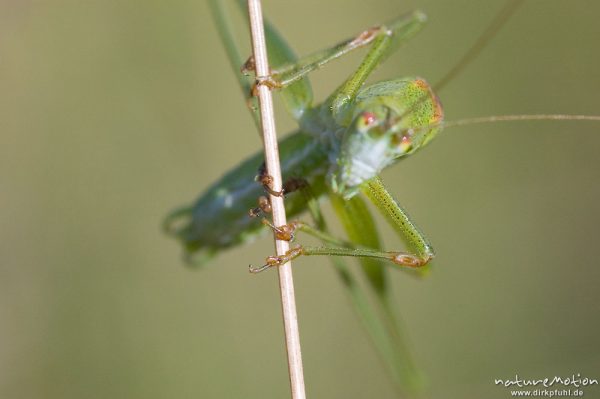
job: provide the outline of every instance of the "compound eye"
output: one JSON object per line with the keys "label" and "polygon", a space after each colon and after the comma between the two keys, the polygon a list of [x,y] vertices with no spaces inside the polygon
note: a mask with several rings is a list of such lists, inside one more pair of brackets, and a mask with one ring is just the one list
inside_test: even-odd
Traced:
{"label": "compound eye", "polygon": [[410,150],[412,146],[412,137],[414,134],[414,129],[410,129],[394,136],[393,142],[398,148],[402,153],[404,153]]}
{"label": "compound eye", "polygon": [[377,123],[377,118],[375,114],[371,112],[364,112],[362,115],[364,125],[367,127],[369,127]]}
{"label": "compound eye", "polygon": [[411,147],[411,138],[407,136],[404,136],[401,138],[400,147],[406,150]]}

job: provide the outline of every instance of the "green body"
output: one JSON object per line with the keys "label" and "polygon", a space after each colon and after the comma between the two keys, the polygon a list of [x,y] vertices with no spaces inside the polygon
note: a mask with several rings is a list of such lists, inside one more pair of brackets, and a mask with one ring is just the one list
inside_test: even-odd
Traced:
{"label": "green body", "polygon": [[[307,209],[307,195],[318,198],[329,192],[334,192],[349,198],[356,194],[361,184],[375,177],[384,168],[418,149],[437,131],[436,127],[411,132],[413,143],[408,145],[394,132],[366,131],[363,114],[378,118],[384,123],[390,112],[399,117],[409,110],[410,114],[397,124],[398,132],[407,136],[407,129],[414,129],[433,124],[441,118],[441,109],[434,97],[423,102],[422,97],[430,89],[422,79],[407,78],[379,83],[362,90],[354,103],[347,107],[344,116],[336,119],[331,113],[331,98],[318,107],[306,109],[300,120],[301,131],[293,133],[281,141],[279,146],[283,179],[302,178],[308,183],[308,190],[287,195],[285,203],[288,217],[293,217]],[[254,180],[264,159],[263,153],[257,153],[227,173],[202,194],[193,206],[177,211],[166,221],[166,228],[182,241],[188,254],[194,254],[195,259],[203,261],[219,251],[248,241],[264,230],[260,221],[247,215],[250,208],[255,207],[259,196],[264,195],[264,188]],[[416,104],[417,112],[410,109]]]}
{"label": "green body", "polygon": [[[264,194],[264,188],[254,180],[264,159],[263,153],[257,153],[220,178],[203,194],[193,206],[176,213],[168,221],[167,229],[172,231],[181,240],[189,254],[197,253],[200,260],[221,250],[246,242],[261,232],[265,232],[264,226],[258,218],[251,218],[247,212],[256,206],[258,197]],[[279,146],[283,178],[303,177],[309,182],[311,195],[320,196],[325,192],[324,178],[327,167],[327,149],[312,135],[301,132],[296,132],[281,141]],[[305,210],[307,205],[306,197],[301,192],[286,197],[286,210],[289,216],[297,215]],[[178,230],[173,230],[172,223],[186,223]]]}

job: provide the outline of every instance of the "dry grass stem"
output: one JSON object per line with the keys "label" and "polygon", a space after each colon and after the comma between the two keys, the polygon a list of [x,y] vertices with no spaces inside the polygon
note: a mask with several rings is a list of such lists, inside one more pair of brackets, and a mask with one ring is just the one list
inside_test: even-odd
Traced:
{"label": "dry grass stem", "polygon": [[[305,399],[304,379],[293,281],[291,263],[290,261],[283,265],[278,267],[282,307],[291,391],[293,399]],[[267,171],[273,178],[272,189],[279,192],[282,188],[282,183],[271,91],[266,85],[259,85],[258,90],[263,138]],[[263,77],[269,75],[269,69],[260,0],[248,0],[248,6],[255,68],[257,77]],[[287,223],[286,218],[283,197],[271,196],[273,223],[277,226],[281,226]],[[275,241],[277,255],[284,255],[289,249],[289,242],[280,240]]]}

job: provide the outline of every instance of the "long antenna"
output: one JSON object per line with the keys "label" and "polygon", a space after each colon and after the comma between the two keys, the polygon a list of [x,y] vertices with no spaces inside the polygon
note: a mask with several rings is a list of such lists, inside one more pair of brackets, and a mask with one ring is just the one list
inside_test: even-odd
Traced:
{"label": "long antenna", "polygon": [[410,129],[414,132],[416,132],[438,128],[443,128],[445,129],[453,127],[480,124],[499,122],[530,121],[541,121],[545,120],[562,121],[600,121],[600,115],[587,115],[565,114],[516,114],[514,115],[499,115],[479,117],[460,119],[452,121],[442,121]]}
{"label": "long antenna", "polygon": [[[453,79],[461,73],[469,63],[473,61],[481,52],[489,42],[499,31],[522,4],[524,0],[510,0],[505,5],[465,54],[457,62],[435,85],[431,86],[431,92],[436,93],[449,83]],[[414,103],[397,118],[399,120],[404,118],[411,113],[424,102],[431,98],[428,92]]]}
{"label": "long antenna", "polygon": [[523,4],[524,0],[512,0],[507,2],[503,8],[495,17],[485,30],[461,58],[457,62],[437,83],[432,86],[434,92],[438,92],[464,70],[464,68],[474,60],[507,22],[521,5]]}
{"label": "long antenna", "polygon": [[439,123],[439,126],[446,128],[452,127],[497,122],[526,121],[552,120],[567,121],[577,120],[584,121],[600,121],[600,116],[592,115],[580,115],[558,114],[526,114],[522,115],[501,115],[481,117],[462,119],[444,122]]}

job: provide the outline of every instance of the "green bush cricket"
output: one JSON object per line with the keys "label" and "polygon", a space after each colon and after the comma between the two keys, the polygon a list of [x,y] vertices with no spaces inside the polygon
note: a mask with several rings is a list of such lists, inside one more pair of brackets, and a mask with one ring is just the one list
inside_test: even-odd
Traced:
{"label": "green bush cricket", "polygon": [[[370,257],[388,260],[401,266],[414,267],[424,266],[434,255],[432,247],[407,214],[388,191],[378,176],[382,170],[422,148],[434,138],[443,125],[443,110],[440,102],[428,83],[423,78],[413,77],[385,81],[362,87],[370,73],[404,42],[408,40],[424,26],[426,18],[419,10],[385,25],[369,29],[346,41],[297,61],[291,49],[272,27],[267,27],[272,63],[277,69],[261,83],[280,89],[287,108],[299,124],[299,130],[281,141],[282,172],[287,183],[293,185],[300,179],[314,197],[337,196],[344,201],[362,201],[355,196],[361,192],[378,208],[412,249],[410,253],[348,248],[349,242],[344,246],[317,248],[302,248],[290,253],[289,259],[301,255],[332,255]],[[174,211],[165,223],[166,230],[182,242],[192,263],[203,263],[220,251],[253,239],[265,227],[259,221],[248,217],[248,210],[256,208],[256,201],[268,190],[268,184],[259,185],[254,181],[262,162],[262,154],[256,154],[225,175],[205,192],[194,205]],[[306,78],[308,73],[349,52],[366,45],[370,48],[361,65],[340,87],[321,104],[313,105],[311,86]],[[309,209],[306,196],[292,194],[286,199],[288,216],[293,217]],[[484,118],[480,121],[527,119],[591,119],[587,117],[555,115],[518,115],[516,116]],[[342,241],[302,224],[288,228],[298,228],[336,245]],[[266,266],[276,266],[287,260],[270,257]],[[251,90],[248,81],[240,78],[244,91]],[[507,8],[511,12],[520,2],[512,1]],[[481,122],[473,120],[458,123]],[[447,77],[454,75],[454,70]]]}
{"label": "green bush cricket", "polygon": [[[425,80],[409,78],[385,82],[361,89],[369,74],[397,43],[409,38],[423,26],[425,19],[423,13],[417,12],[400,19],[389,28],[382,27],[367,31],[335,48],[310,57],[281,74],[281,84],[297,90],[298,83],[305,84],[304,75],[321,64],[350,50],[373,42],[373,48],[355,75],[321,105],[311,106],[310,91],[304,91],[300,100],[295,98],[287,103],[300,124],[300,130],[283,141],[280,146],[284,179],[290,180],[300,176],[305,180],[314,196],[320,197],[329,192],[351,201],[361,188],[392,219],[417,250],[417,255],[350,250],[346,248],[303,248],[304,255],[323,254],[342,254],[387,257],[399,264],[410,266],[424,265],[433,255],[433,251],[423,236],[388,193],[377,176],[381,170],[401,157],[412,153],[430,141],[438,130],[437,126],[421,129],[429,125],[435,125],[442,120],[441,106]],[[175,233],[184,243],[189,252],[201,252],[203,260],[222,249],[247,241],[263,227],[258,221],[247,217],[248,209],[253,208],[263,189],[254,179],[262,161],[258,154],[227,175],[209,190],[195,206],[176,213],[176,218],[191,216],[190,223]],[[294,216],[307,209],[306,198],[298,195],[289,197],[287,203],[289,216]],[[231,220],[233,224],[224,225],[209,219],[213,218]],[[272,260],[272,265],[280,264],[283,260]],[[424,102],[424,93],[429,97]]]}
{"label": "green bush cricket", "polygon": [[[304,248],[289,255],[347,255],[385,259],[403,266],[413,267],[425,265],[433,255],[431,246],[376,177],[383,168],[423,147],[439,132],[443,116],[438,100],[428,84],[420,78],[407,78],[378,83],[362,88],[370,72],[401,42],[410,38],[424,24],[423,14],[416,12],[382,28],[370,29],[337,46],[296,62],[282,38],[271,30],[271,43],[275,50],[269,52],[276,69],[274,76],[260,83],[279,87],[286,106],[298,121],[299,131],[284,139],[280,145],[284,177],[290,182],[302,177],[312,197],[329,196],[349,235],[353,248],[348,248],[348,241],[332,238],[317,221],[317,231],[303,225],[295,226],[319,237],[329,245],[324,248]],[[212,186],[194,205],[174,212],[168,222],[168,230],[182,241],[187,251],[196,261],[203,262],[223,250],[248,241],[265,229],[259,220],[247,217],[248,209],[253,209],[267,188],[254,181],[262,163],[262,155],[255,155],[233,170]],[[305,74],[352,48],[364,46],[371,47],[361,67],[335,92],[322,104],[314,107]],[[393,224],[407,243],[412,253],[382,252],[376,236],[372,234],[374,224],[359,193],[370,199]],[[310,203],[301,192],[289,194],[285,201],[290,217],[309,209]],[[386,285],[378,262],[363,262],[371,282],[381,290]],[[288,260],[270,257],[265,266],[275,266]],[[250,84],[241,78],[245,92],[250,91]]]}

